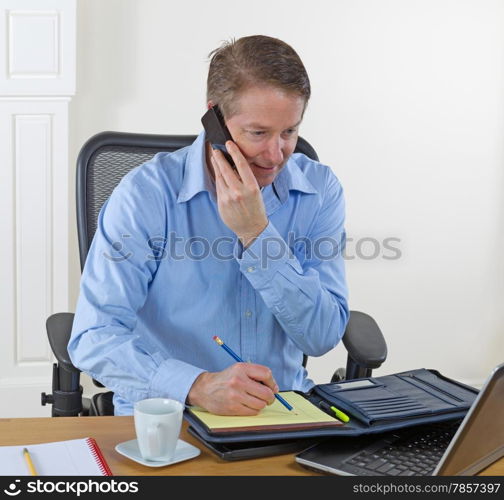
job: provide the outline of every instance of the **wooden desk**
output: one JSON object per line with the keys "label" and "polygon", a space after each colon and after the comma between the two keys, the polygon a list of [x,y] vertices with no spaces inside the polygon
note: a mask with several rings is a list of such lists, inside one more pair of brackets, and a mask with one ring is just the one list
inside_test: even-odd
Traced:
{"label": "wooden desk", "polygon": [[[169,466],[152,468],[141,465],[117,453],[114,448],[118,443],[135,438],[133,417],[76,417],[50,418],[30,418],[0,419],[0,445],[11,445],[34,444],[46,442],[89,437],[96,439],[114,475],[141,475],[166,476],[170,475],[185,476],[223,475],[230,476],[236,475],[279,476],[318,475],[317,473],[307,470],[295,462],[293,454],[230,462],[221,460],[187,432],[187,423],[184,422],[181,438],[199,448],[202,452],[198,457]],[[483,471],[480,475],[504,475],[504,457]]]}

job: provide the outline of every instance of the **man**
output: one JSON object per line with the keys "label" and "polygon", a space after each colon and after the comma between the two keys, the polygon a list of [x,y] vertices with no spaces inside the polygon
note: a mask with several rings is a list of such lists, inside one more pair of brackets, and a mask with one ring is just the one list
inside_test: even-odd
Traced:
{"label": "man", "polygon": [[[74,364],[114,391],[115,414],[131,414],[134,401],[150,397],[169,397],[219,414],[254,415],[273,401],[278,390],[309,390],[313,385],[302,365],[303,353],[318,357],[333,348],[342,337],[348,319],[347,290],[340,243],[344,243],[344,203],[341,185],[329,168],[294,152],[299,128],[310,94],[310,82],[300,58],[290,46],[274,37],[252,36],[226,43],[211,54],[207,86],[207,107],[218,105],[233,139],[225,145],[237,168],[233,169],[220,151],[213,150],[202,132],[191,146],[170,154],[161,153],[123,178],[100,213],[97,230],[86,261],[69,349]],[[214,334],[219,336],[247,362],[232,364],[230,357],[211,340]]]}

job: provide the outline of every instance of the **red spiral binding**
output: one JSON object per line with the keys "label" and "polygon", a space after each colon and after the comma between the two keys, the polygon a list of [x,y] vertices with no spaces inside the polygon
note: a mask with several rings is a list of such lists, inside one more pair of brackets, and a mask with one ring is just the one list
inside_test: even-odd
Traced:
{"label": "red spiral binding", "polygon": [[112,472],[107,463],[95,439],[91,438],[86,438],[86,441],[94,458],[98,465],[103,476],[113,476]]}

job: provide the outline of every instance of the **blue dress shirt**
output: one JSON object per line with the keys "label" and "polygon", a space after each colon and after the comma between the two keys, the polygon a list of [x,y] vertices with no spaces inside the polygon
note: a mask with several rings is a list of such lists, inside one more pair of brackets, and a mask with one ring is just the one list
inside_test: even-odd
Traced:
{"label": "blue dress shirt", "polygon": [[236,235],[222,222],[217,209],[215,187],[206,167],[204,148],[205,136],[202,132],[192,145],[172,153],[160,153],[124,177],[100,212],[97,230],[86,260],[68,352],[74,364],[113,391],[116,416],[132,414],[134,401],[152,397],[168,397],[184,402],[195,379],[204,371],[221,371],[235,361],[211,339],[216,334],[244,360],[268,366],[281,390],[309,390],[313,385],[302,365],[303,353],[318,357],[333,348],[341,339],[348,320],[347,290],[342,253],[344,245],[344,201],[342,187],[330,168],[297,153],[292,155],[273,183],[261,190],[269,223],[254,243],[244,250]]}

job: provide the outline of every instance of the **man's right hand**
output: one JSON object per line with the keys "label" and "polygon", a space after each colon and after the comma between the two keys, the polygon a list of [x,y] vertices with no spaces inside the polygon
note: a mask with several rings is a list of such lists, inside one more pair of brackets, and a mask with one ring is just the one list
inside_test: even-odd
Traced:
{"label": "man's right hand", "polygon": [[265,406],[271,404],[275,399],[274,395],[279,389],[273,377],[270,369],[262,365],[247,363],[236,363],[221,372],[204,372],[197,377],[190,390],[187,399],[188,404],[201,407],[212,413],[220,415],[246,415],[250,416],[258,414]]}

